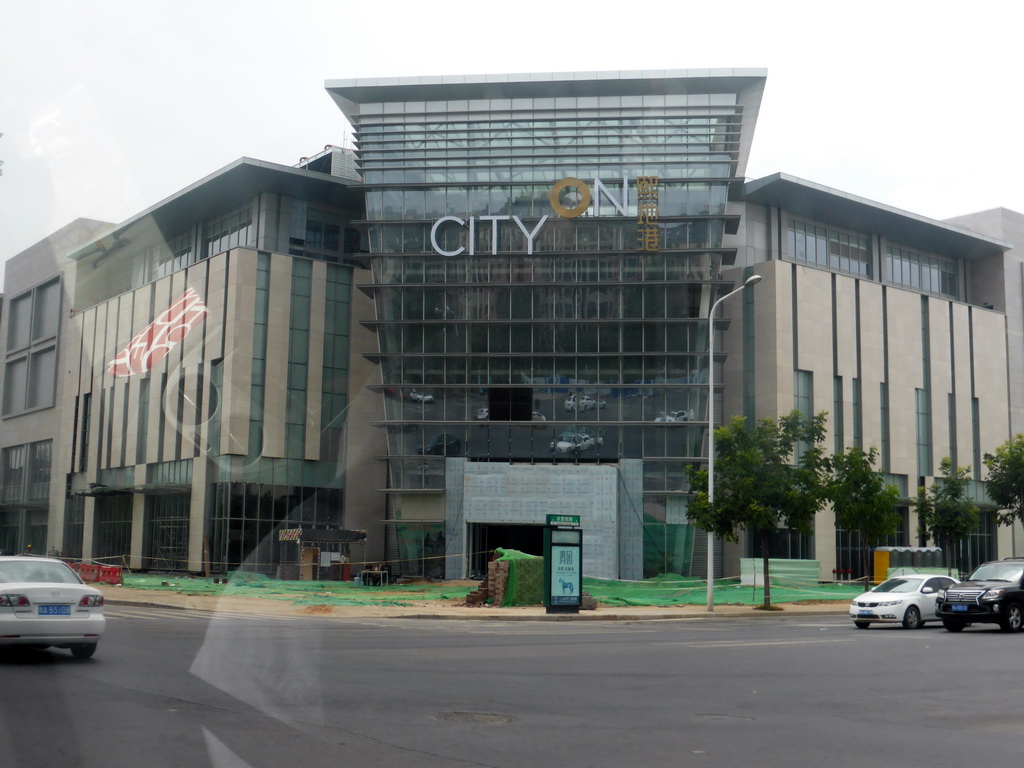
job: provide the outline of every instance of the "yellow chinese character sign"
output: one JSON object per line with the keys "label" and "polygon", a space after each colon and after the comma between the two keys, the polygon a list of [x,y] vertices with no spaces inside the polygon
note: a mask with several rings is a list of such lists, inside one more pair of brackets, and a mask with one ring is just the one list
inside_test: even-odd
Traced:
{"label": "yellow chinese character sign", "polygon": [[660,244],[660,232],[658,224],[659,212],[658,200],[659,196],[659,178],[655,176],[642,176],[637,178],[638,226],[638,251],[645,252],[658,252]]}

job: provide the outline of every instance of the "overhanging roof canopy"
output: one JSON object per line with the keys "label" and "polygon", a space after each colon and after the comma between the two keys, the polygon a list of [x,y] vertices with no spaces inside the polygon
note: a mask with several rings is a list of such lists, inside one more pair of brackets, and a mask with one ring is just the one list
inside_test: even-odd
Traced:
{"label": "overhanging roof canopy", "polygon": [[625,71],[434,76],[342,79],[325,81],[325,88],[345,114],[351,118],[356,111],[354,105],[358,103],[492,99],[579,97],[612,95],[631,96],[681,94],[738,93],[752,87],[762,90],[766,79],[766,70],[759,68],[737,69],[639,70]]}
{"label": "overhanging roof canopy", "polygon": [[182,229],[210,216],[212,212],[227,211],[239,207],[261,192],[275,193],[337,207],[362,209],[362,186],[347,179],[269,162],[243,157],[185,188],[116,226],[106,236],[79,249],[69,256],[74,260],[114,250],[122,244],[133,241],[134,229],[144,222],[146,230],[155,225],[165,238],[178,234]]}
{"label": "overhanging roof canopy", "polygon": [[762,205],[779,207],[790,213],[816,221],[827,222],[864,233],[879,233],[892,242],[915,247],[940,255],[978,260],[998,255],[1012,248],[1011,244],[976,233],[968,229],[928,218],[782,173],[775,174],[744,184],[743,200]]}

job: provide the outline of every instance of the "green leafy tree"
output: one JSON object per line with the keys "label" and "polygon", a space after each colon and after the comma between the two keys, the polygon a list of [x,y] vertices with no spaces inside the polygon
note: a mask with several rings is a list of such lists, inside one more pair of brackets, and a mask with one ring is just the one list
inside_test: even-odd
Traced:
{"label": "green leafy tree", "polygon": [[697,526],[730,541],[737,541],[741,529],[760,540],[763,560],[764,608],[771,608],[769,565],[773,537],[781,526],[807,535],[813,531],[814,515],[828,499],[830,483],[829,462],[822,447],[825,434],[825,412],[807,420],[798,410],[776,420],[761,419],[749,430],[743,417],[736,417],[728,424],[716,429],[715,498],[713,508],[708,499],[708,473],[705,467],[690,466],[688,470],[691,486],[696,492],[688,505],[690,517]]}
{"label": "green leafy tree", "polygon": [[955,467],[950,457],[944,457],[940,464],[940,474],[929,488],[919,488],[915,504],[918,514],[918,530],[920,535],[926,536],[943,548],[948,568],[951,573],[955,545],[978,529],[979,509],[967,495],[970,478],[971,467]]}
{"label": "green leafy tree", "polygon": [[854,446],[832,458],[834,476],[830,494],[837,526],[847,530],[856,530],[860,535],[863,570],[866,589],[870,576],[871,550],[897,531],[901,517],[895,508],[900,498],[899,490],[894,486],[885,482],[884,475],[874,468],[877,460],[877,451],[875,447],[866,452],[859,447]]}
{"label": "green leafy tree", "polygon": [[989,472],[986,485],[989,498],[1001,508],[996,514],[996,519],[999,525],[1011,525],[1015,520],[1024,523],[1024,435],[1019,434],[1008,440],[996,450],[995,454],[985,454],[984,462]]}

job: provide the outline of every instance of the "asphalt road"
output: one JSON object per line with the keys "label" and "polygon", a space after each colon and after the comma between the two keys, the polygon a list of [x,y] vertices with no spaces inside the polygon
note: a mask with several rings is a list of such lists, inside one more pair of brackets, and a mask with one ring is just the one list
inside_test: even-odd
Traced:
{"label": "asphalt road", "polygon": [[1019,759],[1024,728],[1024,693],[1017,679],[1024,638],[980,626],[955,635],[934,624],[918,632],[886,627],[857,630],[842,616],[638,622],[526,622],[206,616],[186,611],[111,606],[109,629],[94,660],[79,662],[60,650],[0,654],[0,765],[4,768],[241,768],[337,766],[380,767],[488,766],[506,768],[633,766],[904,766],[1003,765]]}

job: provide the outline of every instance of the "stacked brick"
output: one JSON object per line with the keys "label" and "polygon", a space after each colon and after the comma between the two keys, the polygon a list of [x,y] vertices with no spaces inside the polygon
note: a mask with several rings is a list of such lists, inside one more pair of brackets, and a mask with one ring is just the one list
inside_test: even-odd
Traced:
{"label": "stacked brick", "polygon": [[476,606],[485,604],[490,600],[494,606],[501,606],[508,580],[509,563],[505,561],[493,561],[488,564],[487,576],[480,586],[466,597],[466,606]]}
{"label": "stacked brick", "polygon": [[488,570],[488,586],[492,599],[493,605],[500,606],[504,603],[504,599],[508,581],[510,562],[499,560],[489,563]]}

